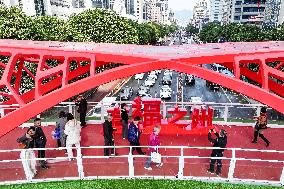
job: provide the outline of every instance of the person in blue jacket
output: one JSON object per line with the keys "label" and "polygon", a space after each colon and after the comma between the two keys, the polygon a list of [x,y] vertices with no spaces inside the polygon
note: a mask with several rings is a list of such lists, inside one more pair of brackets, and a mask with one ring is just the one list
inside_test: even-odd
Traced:
{"label": "person in blue jacket", "polygon": [[142,132],[139,129],[138,124],[141,119],[138,115],[137,117],[135,117],[133,121],[130,123],[128,131],[128,141],[130,142],[130,146],[134,146],[132,148],[132,155],[135,150],[136,150],[139,155],[145,155],[146,153],[142,151],[141,147],[140,146],[140,136]]}

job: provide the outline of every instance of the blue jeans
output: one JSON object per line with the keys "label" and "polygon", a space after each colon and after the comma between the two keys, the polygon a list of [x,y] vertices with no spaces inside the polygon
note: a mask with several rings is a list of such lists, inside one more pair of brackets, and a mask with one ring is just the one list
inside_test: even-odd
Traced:
{"label": "blue jeans", "polygon": [[149,158],[148,156],[145,166],[147,168],[151,167],[151,154]]}

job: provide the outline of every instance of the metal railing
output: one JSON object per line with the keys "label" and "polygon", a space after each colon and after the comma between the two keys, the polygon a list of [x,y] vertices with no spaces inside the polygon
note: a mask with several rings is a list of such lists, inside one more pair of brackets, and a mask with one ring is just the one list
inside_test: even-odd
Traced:
{"label": "metal railing", "polygon": [[[225,156],[221,158],[219,157],[212,158],[207,155],[203,156],[194,155],[194,152],[203,150],[221,149],[214,147],[199,147],[177,146],[162,146],[158,147],[163,159],[175,158],[179,161],[174,165],[173,170],[177,165],[178,170],[175,174],[169,173],[162,176],[156,175],[154,174],[150,176],[138,174],[136,168],[137,164],[134,163],[134,159],[149,157],[150,156],[132,155],[132,146],[115,146],[117,147],[109,146],[90,146],[88,147],[80,147],[79,151],[77,147],[71,149],[77,149],[76,163],[77,167],[77,176],[69,177],[53,174],[53,178],[32,178],[28,171],[25,171],[25,178],[18,180],[13,180],[13,175],[10,175],[9,181],[2,180],[0,175],[0,184],[26,183],[31,182],[57,181],[68,180],[84,180],[93,179],[114,178],[112,179],[121,178],[148,178],[171,179],[186,179],[217,182],[248,183],[271,185],[284,185],[284,166],[283,168],[284,158],[270,159],[260,159],[258,154],[254,154],[252,158],[246,158],[243,156],[237,156],[238,153],[247,152],[260,153],[262,156],[270,153],[276,153],[284,156],[284,151],[248,149],[232,148],[225,148]],[[120,159],[127,159],[128,174],[121,174],[119,169],[118,174],[110,176],[110,175],[101,176],[95,175],[86,175],[86,168],[91,167],[95,167],[98,162],[98,159],[109,159],[109,156],[90,155],[86,155],[79,153],[83,150],[101,150],[105,148],[128,149],[129,153],[126,152],[125,155],[120,155],[112,157],[120,160],[120,161],[125,167],[125,162]],[[227,176],[217,177],[209,177],[204,173],[205,176],[191,176],[184,173],[186,170],[191,168],[192,164],[185,161],[190,159],[190,160],[203,159],[221,159],[230,162]],[[267,163],[267,166],[262,166],[262,169],[271,168],[274,163],[281,163],[281,167],[277,167],[279,173],[279,179],[269,180],[264,180],[252,178],[250,179],[248,174],[245,179],[243,178],[239,178],[234,174],[237,167],[237,162],[241,162],[246,161],[250,162],[248,168],[253,169],[252,168],[253,162],[262,163]],[[6,163],[20,162],[23,164],[31,159],[19,159],[9,160],[1,158],[0,163],[2,170]],[[60,156],[62,157],[37,158],[34,160],[51,160],[58,161],[67,160],[68,157]],[[16,149],[14,150],[0,150],[0,154],[5,153],[13,153],[22,151],[27,149]],[[51,150],[56,151],[61,151],[68,148],[45,148],[44,150],[49,151]],[[176,152],[169,155],[163,155],[162,148],[166,151],[176,150]],[[116,171],[115,166],[111,166],[113,161],[107,162],[107,165],[112,168],[112,172]],[[86,161],[87,159],[96,160],[92,163]],[[56,163],[54,163],[51,168],[56,169]],[[70,170],[71,163],[67,168],[69,172]],[[197,163],[200,169],[201,169],[200,163]],[[209,160],[206,166],[209,167]],[[247,168],[245,172],[250,172]],[[146,148],[149,146],[140,146]],[[193,151],[193,155],[189,154]],[[166,162],[163,166],[167,166]],[[39,150],[38,148],[33,150]],[[53,173],[57,172],[53,170]],[[68,161],[66,163],[68,166]]]}

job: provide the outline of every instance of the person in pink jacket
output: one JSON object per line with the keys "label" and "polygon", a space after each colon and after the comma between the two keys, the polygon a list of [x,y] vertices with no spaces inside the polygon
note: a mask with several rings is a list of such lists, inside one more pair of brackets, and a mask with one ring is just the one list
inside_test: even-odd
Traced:
{"label": "person in pink jacket", "polygon": [[[149,143],[149,155],[150,157],[147,159],[146,164],[144,168],[147,170],[152,170],[151,166],[151,154],[155,152],[158,152],[158,148],[156,147],[160,146],[159,131],[160,133],[161,128],[159,126],[155,126],[153,130],[153,132],[150,136]],[[164,163],[160,163],[155,166],[160,167],[163,165],[163,164]]]}

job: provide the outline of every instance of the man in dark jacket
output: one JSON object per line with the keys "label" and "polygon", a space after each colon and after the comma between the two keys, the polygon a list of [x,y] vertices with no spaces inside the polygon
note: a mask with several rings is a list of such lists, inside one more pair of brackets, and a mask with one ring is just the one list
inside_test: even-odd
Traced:
{"label": "man in dark jacket", "polygon": [[122,104],[121,105],[121,111],[122,127],[122,138],[125,139],[128,135],[128,121],[129,119],[128,114],[126,108],[126,104],[124,103]]}
{"label": "man in dark jacket", "polygon": [[[38,148],[45,148],[45,147],[47,140],[45,135],[41,127],[41,120],[40,118],[36,118],[34,121],[34,126],[31,126],[32,129],[35,130],[34,140],[35,142],[35,147]],[[39,161],[42,169],[48,169],[49,167],[45,164],[47,164],[45,160],[41,160]],[[38,150],[38,158],[45,158],[45,150]]]}
{"label": "man in dark jacket", "polygon": [[[211,129],[208,134],[208,139],[212,144],[213,142],[213,147],[225,148],[227,144],[227,140],[226,131],[221,129],[219,134],[214,130],[216,129]],[[210,173],[214,173],[214,167],[216,160],[217,162],[217,168],[216,173],[218,177],[221,173],[222,165],[222,159],[211,159],[210,163],[210,167],[208,171]],[[223,157],[223,155],[224,149],[213,149],[212,154],[211,152],[211,157],[215,157],[213,158],[219,157]],[[216,136],[217,137],[216,139],[212,139],[211,135],[212,131]]]}
{"label": "man in dark jacket", "polygon": [[130,146],[134,146],[132,148],[132,155],[135,150],[137,151],[139,155],[145,155],[146,153],[142,151],[141,147],[139,147],[140,145],[140,136],[142,132],[139,130],[138,126],[139,120],[140,122],[140,117],[138,116],[136,117],[135,117],[133,122],[130,123],[128,133],[128,141],[130,142]]}
{"label": "man in dark jacket", "polygon": [[78,106],[78,110],[76,111],[80,114],[80,118],[81,126],[82,128],[86,126],[86,118],[87,106],[87,102],[85,98],[81,95],[79,95],[75,101],[76,106]]}
{"label": "man in dark jacket", "polygon": [[[108,117],[103,124],[103,128],[104,142],[105,146],[114,146],[113,130],[114,130],[112,126],[112,115],[108,115]],[[110,149],[108,148],[104,148],[104,156],[109,156],[109,151]],[[111,148],[111,154],[111,155],[115,155],[114,150],[114,148]]]}

